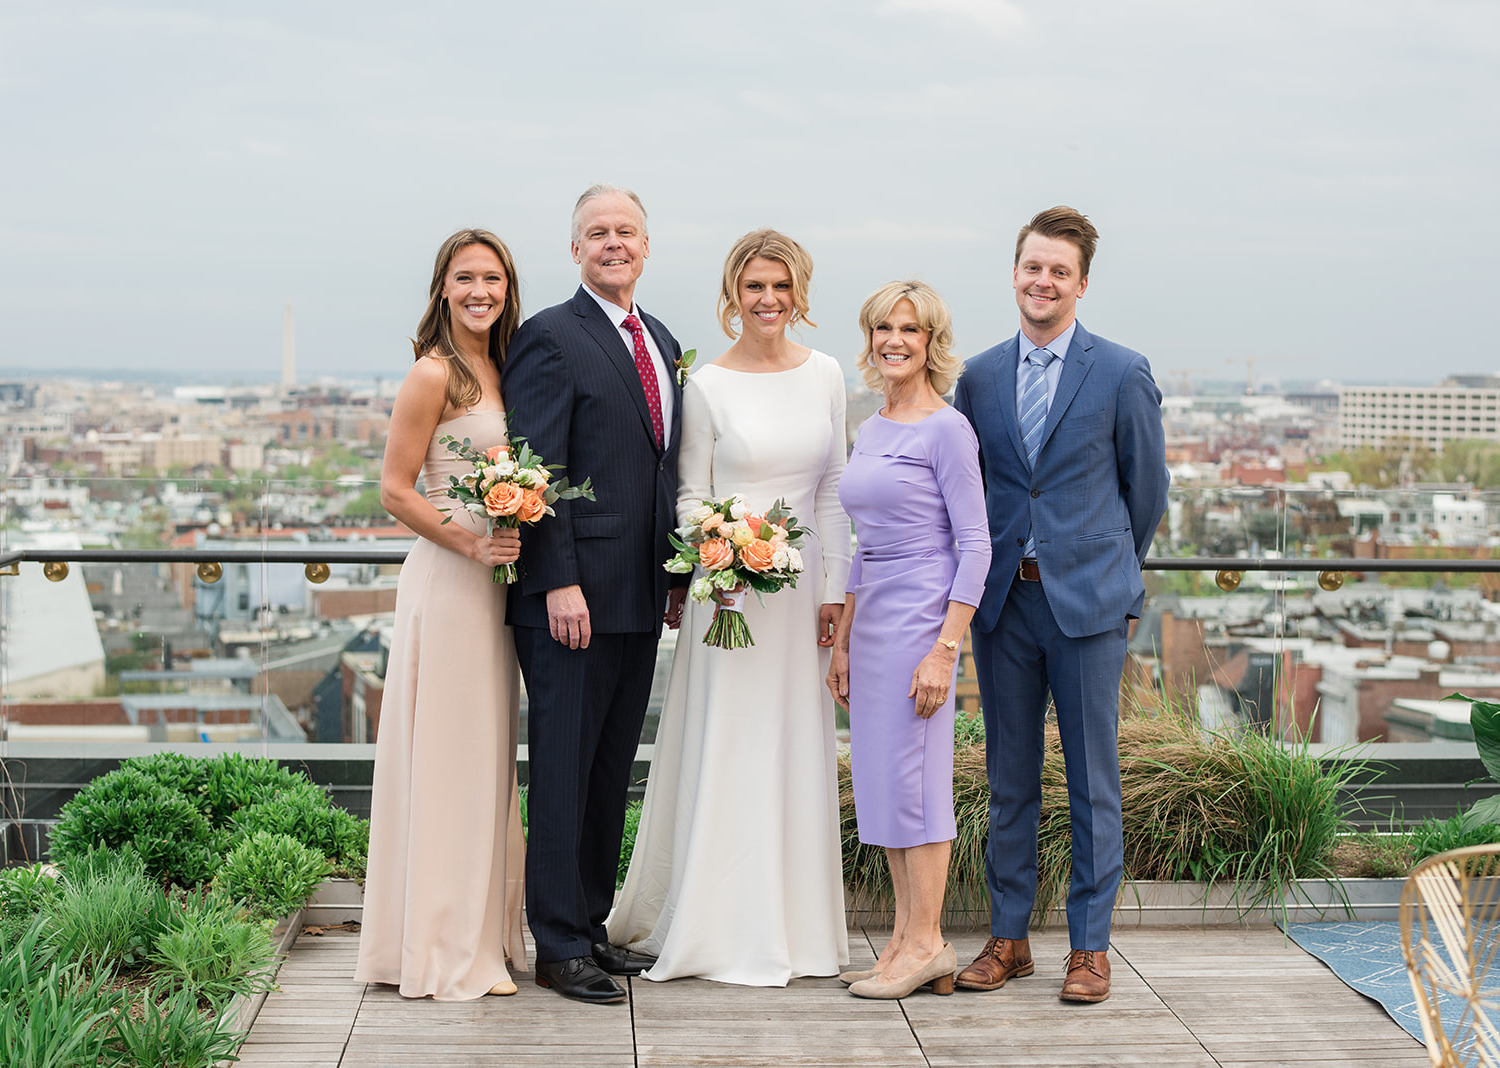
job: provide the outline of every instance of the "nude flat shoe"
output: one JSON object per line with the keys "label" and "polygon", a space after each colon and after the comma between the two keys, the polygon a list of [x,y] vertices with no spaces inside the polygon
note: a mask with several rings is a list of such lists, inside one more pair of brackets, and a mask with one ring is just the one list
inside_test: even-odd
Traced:
{"label": "nude flat shoe", "polygon": [[848,988],[852,996],[875,999],[898,999],[908,996],[921,986],[927,985],[934,994],[951,995],[954,990],[954,973],[957,967],[956,953],[951,943],[944,943],[938,954],[924,966],[914,973],[894,982],[886,982],[877,976],[855,983]]}
{"label": "nude flat shoe", "polygon": [[510,980],[504,980],[491,987],[487,993],[488,995],[499,996],[510,996],[516,994],[518,989],[515,983]]}
{"label": "nude flat shoe", "polygon": [[852,970],[841,973],[838,978],[845,986],[849,986],[855,983],[872,978],[877,975],[877,970],[873,968],[866,970]]}

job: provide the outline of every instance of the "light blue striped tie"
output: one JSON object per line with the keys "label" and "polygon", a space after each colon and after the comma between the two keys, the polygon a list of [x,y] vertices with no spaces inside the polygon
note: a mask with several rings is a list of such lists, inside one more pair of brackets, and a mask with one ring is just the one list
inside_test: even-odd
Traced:
{"label": "light blue striped tie", "polygon": [[[1020,400],[1019,424],[1029,467],[1034,470],[1043,437],[1043,431],[1049,408],[1046,374],[1046,368],[1056,356],[1046,348],[1037,348],[1027,355],[1023,370],[1030,377]],[[1036,553],[1035,540],[1029,530],[1027,540],[1023,550],[1023,558],[1034,557]]]}

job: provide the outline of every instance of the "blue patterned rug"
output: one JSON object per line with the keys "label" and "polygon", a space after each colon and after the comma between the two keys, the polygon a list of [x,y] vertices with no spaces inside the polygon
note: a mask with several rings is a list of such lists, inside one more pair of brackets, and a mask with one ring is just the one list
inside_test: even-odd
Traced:
{"label": "blue patterned rug", "polygon": [[1332,922],[1328,924],[1284,924],[1283,929],[1289,938],[1334,970],[1335,975],[1367,998],[1373,998],[1421,1044],[1423,1024],[1418,1020],[1416,1002],[1401,954],[1401,925],[1393,919],[1368,919],[1364,921]]}
{"label": "blue patterned rug", "polygon": [[1344,982],[1354,990],[1379,1002],[1391,1017],[1419,1042],[1423,1041],[1416,1003],[1402,955],[1399,924],[1394,921],[1288,922],[1282,929],[1296,944],[1322,961]]}

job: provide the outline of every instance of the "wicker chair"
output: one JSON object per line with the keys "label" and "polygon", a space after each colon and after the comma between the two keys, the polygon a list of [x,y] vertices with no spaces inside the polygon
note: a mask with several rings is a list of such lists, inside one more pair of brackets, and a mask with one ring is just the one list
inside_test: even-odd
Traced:
{"label": "wicker chair", "polygon": [[1500,944],[1500,843],[1454,850],[1427,858],[1416,866],[1404,884],[1400,907],[1402,947],[1431,1063],[1438,1067],[1475,1065],[1500,1068],[1500,969],[1491,974]]}

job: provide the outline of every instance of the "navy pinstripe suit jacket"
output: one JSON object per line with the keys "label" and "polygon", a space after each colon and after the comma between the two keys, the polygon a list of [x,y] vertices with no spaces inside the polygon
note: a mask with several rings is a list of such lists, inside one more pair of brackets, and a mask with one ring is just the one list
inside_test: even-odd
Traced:
{"label": "navy pinstripe suit jacket", "polygon": [[675,364],[682,352],[676,340],[658,320],[642,312],[641,318],[665,360],[676,399],[664,449],[657,449],[646,401],[631,351],[596,301],[581,287],[570,300],[537,313],[523,323],[513,339],[502,370],[502,388],[511,435],[524,436],[548,463],[563,464],[571,484],[591,477],[596,500],[556,501],[556,516],[522,528],[521,579],[509,592],[508,623],[547,628],[546,590],[578,583],[588,604],[592,631],[600,633],[660,632],[670,577],[661,566],[671,554],[667,533],[674,527],[682,392],[676,382]]}

